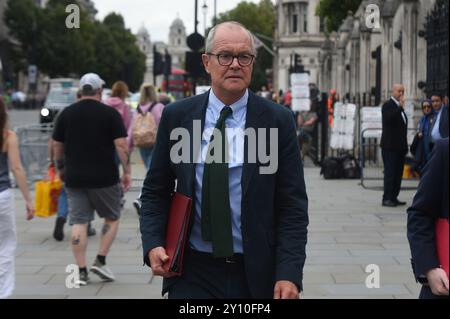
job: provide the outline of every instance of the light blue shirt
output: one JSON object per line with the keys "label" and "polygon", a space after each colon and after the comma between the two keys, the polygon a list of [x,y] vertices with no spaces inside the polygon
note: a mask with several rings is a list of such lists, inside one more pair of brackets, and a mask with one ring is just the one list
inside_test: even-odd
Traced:
{"label": "light blue shirt", "polygon": [[[228,163],[230,205],[232,222],[232,230],[234,253],[243,253],[241,226],[241,207],[242,191],[241,182],[244,152],[244,140],[241,134],[232,134],[239,131],[231,131],[228,129],[240,129],[242,133],[245,129],[248,96],[249,94],[247,89],[242,98],[230,106],[233,112],[225,121],[227,138],[229,147],[229,165]],[[209,96],[209,100],[206,112],[204,130],[202,134],[201,149],[201,157],[197,162],[196,166],[195,187],[195,211],[194,222],[190,239],[190,244],[193,249],[198,251],[212,253],[212,243],[203,241],[201,234],[201,215],[202,183],[205,158],[208,148],[212,132],[216,124],[222,110],[225,105],[216,97],[211,88]]]}
{"label": "light blue shirt", "polygon": [[442,138],[439,131],[440,121],[442,110],[444,106],[442,105],[436,117],[435,121],[431,134],[431,138],[433,143],[434,143],[440,139]]}

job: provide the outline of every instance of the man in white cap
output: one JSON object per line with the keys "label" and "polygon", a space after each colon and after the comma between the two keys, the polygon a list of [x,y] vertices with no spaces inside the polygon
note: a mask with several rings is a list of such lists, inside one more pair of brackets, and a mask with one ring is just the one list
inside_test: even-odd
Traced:
{"label": "man in white cap", "polygon": [[[126,139],[127,133],[119,113],[115,110],[105,105],[100,102],[104,82],[96,73],[87,73],[80,80],[81,97],[79,101],[63,110],[57,121],[53,135],[55,142],[55,155],[56,165],[61,177],[65,182],[69,206],[69,224],[73,225],[71,238],[73,254],[80,271],[78,283],[85,286],[89,280],[86,264],[87,230],[88,223],[93,219],[94,211],[105,220],[102,230],[98,254],[90,271],[98,275],[102,280],[111,281],[115,279],[113,274],[106,264],[106,257],[117,233],[120,216],[122,191],[128,191],[131,182],[129,152]],[[124,169],[120,185],[119,170],[115,160],[116,152]]]}

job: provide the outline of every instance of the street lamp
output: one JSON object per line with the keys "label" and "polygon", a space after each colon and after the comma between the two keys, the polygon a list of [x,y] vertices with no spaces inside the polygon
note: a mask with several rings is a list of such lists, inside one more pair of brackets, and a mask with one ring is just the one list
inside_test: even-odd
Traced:
{"label": "street lamp", "polygon": [[206,0],[204,0],[204,5],[203,3],[202,9],[204,20],[204,35],[206,38],[206,17],[208,9],[208,7],[206,3]]}

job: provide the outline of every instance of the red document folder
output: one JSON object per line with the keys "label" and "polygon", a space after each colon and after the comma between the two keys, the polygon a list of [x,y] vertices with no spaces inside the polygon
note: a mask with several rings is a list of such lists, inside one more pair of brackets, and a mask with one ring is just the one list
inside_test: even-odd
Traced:
{"label": "red document folder", "polygon": [[166,253],[169,257],[169,259],[164,265],[164,269],[170,273],[176,275],[181,275],[183,262],[184,251],[190,218],[191,212],[192,199],[180,193],[174,193],[172,200],[168,218],[166,233]]}
{"label": "red document folder", "polygon": [[436,228],[435,232],[436,242],[436,248],[439,261],[441,266],[449,277],[449,223],[448,219],[444,218],[439,218],[436,222]]}

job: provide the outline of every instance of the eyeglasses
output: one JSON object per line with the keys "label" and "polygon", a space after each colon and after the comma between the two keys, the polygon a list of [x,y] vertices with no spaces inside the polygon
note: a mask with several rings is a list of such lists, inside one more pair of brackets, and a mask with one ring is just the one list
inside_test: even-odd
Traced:
{"label": "eyeglasses", "polygon": [[226,53],[220,54],[207,53],[207,55],[209,55],[216,56],[219,64],[223,66],[230,66],[233,62],[235,58],[237,59],[238,63],[241,67],[245,67],[251,65],[255,57],[255,56],[250,54],[246,54],[234,55]]}
{"label": "eyeglasses", "polygon": [[424,106],[423,104],[422,109],[431,108],[431,105],[427,104],[425,105]]}

